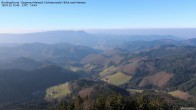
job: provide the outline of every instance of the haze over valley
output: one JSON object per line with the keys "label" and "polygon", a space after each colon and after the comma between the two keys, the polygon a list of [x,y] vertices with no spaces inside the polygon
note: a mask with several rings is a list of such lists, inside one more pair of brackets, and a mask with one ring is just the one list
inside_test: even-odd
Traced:
{"label": "haze over valley", "polygon": [[[128,108],[139,109],[134,107],[141,106],[154,109],[157,108],[165,107],[169,109],[178,109],[179,107],[188,105],[195,106],[196,98],[196,73],[195,69],[196,61],[195,55],[196,51],[196,38],[189,38],[172,35],[160,35],[162,34],[144,35],[96,34],[88,33],[84,31],[47,31],[49,32],[44,32],[24,34],[0,34],[1,43],[0,46],[0,98],[0,108],[3,109],[35,109],[36,107],[39,109],[60,109],[57,107],[66,107],[67,109],[73,106],[73,109],[95,109],[107,109],[105,103],[96,102],[99,100],[104,100],[116,101],[111,98],[119,97],[120,103]],[[83,100],[79,104],[82,108],[75,105],[77,100]],[[148,97],[149,101],[145,102],[145,97]],[[111,103],[116,103],[117,106],[122,107],[115,102],[108,102]],[[156,105],[148,105],[153,102]],[[67,106],[61,105],[62,103],[67,104]],[[157,99],[153,97],[160,97]],[[138,102],[135,100],[142,100]],[[107,97],[103,98],[106,94]],[[128,96],[128,99],[124,98]],[[131,104],[137,104],[134,106]],[[110,107],[115,107],[111,105]]]}
{"label": "haze over valley", "polygon": [[46,1],[55,4],[44,4],[47,2],[35,0],[18,0],[17,2],[1,1],[6,3],[0,3],[0,96],[0,110],[196,110],[196,12],[195,0],[79,0],[81,1],[69,0],[65,1],[51,0]]}

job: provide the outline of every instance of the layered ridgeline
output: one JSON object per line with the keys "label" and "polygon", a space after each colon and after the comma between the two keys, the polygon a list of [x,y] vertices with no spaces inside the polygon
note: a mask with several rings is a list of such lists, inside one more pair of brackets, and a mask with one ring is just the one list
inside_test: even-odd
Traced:
{"label": "layered ridgeline", "polygon": [[[75,45],[64,43],[50,44],[36,43],[33,43],[29,44],[22,44],[15,46],[0,46],[0,60],[1,58],[0,68],[4,69],[8,68],[18,68],[20,67],[24,69],[33,69],[43,64],[49,64],[66,65],[74,64],[77,65],[79,61],[88,55],[94,53],[99,53],[99,50],[93,49],[89,47],[79,45]],[[14,64],[18,63],[17,64],[17,65]]]}
{"label": "layered ridgeline", "polygon": [[178,40],[163,38],[165,39],[158,39],[149,41],[145,40],[144,40],[128,41],[124,42],[120,45],[117,47],[121,47],[120,48],[128,50],[133,52],[137,51],[146,50],[158,47],[162,45],[170,45],[170,44],[178,46],[188,46],[186,45],[192,46],[196,46],[196,39],[194,38],[186,40]]}
{"label": "layered ridgeline", "polygon": [[129,34],[123,34],[125,33],[115,35],[113,34],[107,34],[93,33],[89,33],[85,31],[74,31],[68,30],[66,31],[57,31],[39,32],[35,33],[17,34],[0,34],[0,43],[4,43],[0,45],[8,45],[7,43],[11,43],[13,44],[9,44],[11,46],[15,45],[18,43],[31,43],[38,42],[50,44],[58,43],[65,42],[63,43],[68,43],[76,45],[82,45],[94,47],[94,48],[105,49],[117,47],[121,44],[127,41],[136,41],[140,40],[149,41],[161,39],[167,39],[180,40],[181,38],[171,35],[157,35],[159,34],[150,35],[142,34],[144,35],[133,34],[135,35]]}
{"label": "layered ridgeline", "polygon": [[145,41],[133,41],[121,43],[117,48],[100,50],[86,46],[63,43],[49,44],[39,43],[17,44],[2,44],[0,47],[0,98],[0,108],[3,109],[50,109],[85,109],[89,108],[104,109],[124,109],[126,108],[139,110],[142,109],[177,109],[183,106],[195,106],[194,103],[196,99],[196,81],[195,66],[196,60],[195,56],[196,50],[195,44],[195,39],[185,40],[180,41],[160,39],[161,40]]}
{"label": "layered ridgeline", "polygon": [[70,68],[74,65],[80,66],[79,61],[91,54],[99,53],[101,51],[84,46],[74,45],[65,43],[51,44],[33,43],[31,44],[23,44],[11,46],[5,45],[0,47],[0,61],[1,59],[0,66],[0,103],[2,104],[6,103],[19,102],[23,102],[35,100],[44,100],[46,89],[52,86],[71,81],[71,80],[75,80],[81,77],[87,76],[86,72],[82,70],[78,71],[72,71]]}
{"label": "layered ridgeline", "polygon": [[190,46],[182,46],[178,47],[173,45],[164,45],[166,46],[162,46],[145,51],[128,55],[117,65],[112,65],[108,67],[101,72],[99,74],[100,78],[105,81],[112,84],[121,86],[131,90],[133,89],[137,89],[141,90],[146,89],[154,89],[158,91],[166,92],[167,93],[186,100],[190,99],[194,99],[195,101],[196,91],[195,81],[196,75],[195,76],[196,70],[195,72],[196,58],[195,56],[196,52],[196,47]]}

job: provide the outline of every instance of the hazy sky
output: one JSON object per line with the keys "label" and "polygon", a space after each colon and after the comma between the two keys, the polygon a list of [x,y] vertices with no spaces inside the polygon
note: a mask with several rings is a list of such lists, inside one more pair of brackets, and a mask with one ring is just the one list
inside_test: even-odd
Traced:
{"label": "hazy sky", "polygon": [[[20,8],[12,8],[4,7],[0,6],[0,32],[8,32],[40,30],[78,29],[116,29],[121,28],[119,29],[132,28],[196,28],[196,0],[83,0],[87,3],[84,5],[49,5],[27,8],[22,7]],[[50,1],[61,1],[59,0],[47,0]]]}

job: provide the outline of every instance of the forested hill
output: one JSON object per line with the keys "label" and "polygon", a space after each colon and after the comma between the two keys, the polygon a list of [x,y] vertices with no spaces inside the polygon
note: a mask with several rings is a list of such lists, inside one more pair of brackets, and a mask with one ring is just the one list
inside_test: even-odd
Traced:
{"label": "forested hill", "polygon": [[8,70],[0,70],[0,101],[1,105],[3,103],[19,102],[23,102],[27,101],[28,102],[32,100],[43,100],[45,95],[45,90],[50,87],[53,86],[66,82],[68,82],[72,80],[75,80],[85,75],[85,73],[79,73],[70,71],[54,65],[47,65],[45,66],[39,68],[39,69],[28,71],[12,69]]}

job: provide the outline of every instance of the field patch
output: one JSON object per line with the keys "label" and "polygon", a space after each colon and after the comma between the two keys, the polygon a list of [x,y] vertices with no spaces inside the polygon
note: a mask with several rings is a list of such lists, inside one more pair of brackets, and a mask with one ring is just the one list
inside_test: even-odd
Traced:
{"label": "field patch", "polygon": [[110,67],[105,69],[100,73],[98,73],[102,76],[104,76],[112,74],[116,71],[116,68],[113,66]]}
{"label": "field patch", "polygon": [[73,71],[74,72],[83,71],[85,70],[79,67],[69,66],[67,67],[63,67],[66,69]]}
{"label": "field patch", "polygon": [[180,99],[187,100],[192,97],[191,96],[188,92],[185,92],[178,90],[170,92],[169,93],[169,94],[175,97]]}
{"label": "field patch", "polygon": [[55,100],[56,99],[60,99],[66,96],[70,93],[71,93],[70,89],[69,88],[69,84],[67,83],[63,83],[65,84],[62,84],[48,88],[46,91],[45,99],[48,101]]}
{"label": "field patch", "polygon": [[132,77],[121,72],[118,72],[118,73],[111,75],[106,76],[104,79],[106,81],[110,83],[118,86],[124,84],[128,82]]}
{"label": "field patch", "polygon": [[143,92],[143,90],[135,89],[129,89],[126,91],[128,91],[132,94],[141,93]]}

